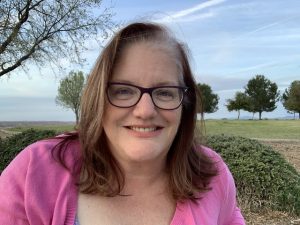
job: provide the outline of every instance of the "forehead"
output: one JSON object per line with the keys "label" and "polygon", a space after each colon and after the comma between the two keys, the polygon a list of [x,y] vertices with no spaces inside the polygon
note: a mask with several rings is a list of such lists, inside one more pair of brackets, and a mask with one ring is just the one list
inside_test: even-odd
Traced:
{"label": "forehead", "polygon": [[123,49],[122,49],[114,69],[112,79],[110,79],[114,81],[131,82],[138,84],[146,84],[162,83],[181,84],[183,79],[182,74],[181,63],[179,59],[177,51],[169,46],[162,43],[142,42],[138,43],[132,44]]}

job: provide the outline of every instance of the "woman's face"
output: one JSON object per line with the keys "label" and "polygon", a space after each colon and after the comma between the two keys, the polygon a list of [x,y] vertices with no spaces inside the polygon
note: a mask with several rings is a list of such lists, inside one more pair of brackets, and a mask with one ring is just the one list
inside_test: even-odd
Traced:
{"label": "woman's face", "polygon": [[[149,94],[144,93],[137,104],[129,108],[119,108],[107,102],[103,119],[103,126],[111,152],[120,163],[163,162],[165,159],[179,127],[182,111],[182,106],[173,110],[165,110],[157,108],[153,103]],[[167,49],[155,47],[153,44],[141,43],[137,43],[124,49],[120,59],[115,68],[110,82],[120,82],[135,85],[146,88],[170,85],[180,86],[180,76],[182,76],[174,57]]]}

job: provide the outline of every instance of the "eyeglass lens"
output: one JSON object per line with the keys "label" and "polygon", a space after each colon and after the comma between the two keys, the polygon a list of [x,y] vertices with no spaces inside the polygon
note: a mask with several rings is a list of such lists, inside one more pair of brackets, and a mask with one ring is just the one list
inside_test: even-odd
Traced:
{"label": "eyeglass lens", "polygon": [[148,89],[130,85],[126,84],[110,84],[107,91],[109,101],[113,105],[120,107],[131,107],[138,103],[143,93],[146,92],[150,94],[153,102],[156,107],[163,109],[174,109],[179,107],[183,98],[184,89],[181,87],[167,87],[169,86],[164,87],[150,88]]}

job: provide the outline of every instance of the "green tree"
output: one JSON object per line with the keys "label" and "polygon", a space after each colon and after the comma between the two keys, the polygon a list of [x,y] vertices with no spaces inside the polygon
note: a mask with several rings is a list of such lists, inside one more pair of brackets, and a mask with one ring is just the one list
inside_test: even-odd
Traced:
{"label": "green tree", "polygon": [[277,106],[275,105],[277,101],[279,101],[279,94],[278,88],[276,83],[273,83],[263,75],[256,75],[255,77],[248,81],[247,85],[245,88],[245,93],[249,98],[249,107],[247,111],[254,112],[252,113],[258,112],[259,114],[259,119],[261,120],[262,111],[263,112],[270,112],[274,110]]}
{"label": "green tree", "polygon": [[281,100],[285,109],[287,109],[288,112],[293,113],[298,113],[299,115],[299,120],[300,118],[300,80],[297,80],[292,82],[288,89],[285,89],[285,91],[282,96]]}
{"label": "green tree", "polygon": [[0,77],[18,68],[22,69],[26,72],[28,68],[27,63],[33,64],[39,67],[43,67],[46,63],[53,68],[64,69],[60,61],[66,58],[71,62],[81,64],[84,60],[80,54],[85,49],[86,39],[99,40],[108,36],[108,31],[113,29],[115,25],[112,21],[112,14],[110,8],[105,8],[101,9],[102,0],[65,0],[61,1],[55,0],[0,0]]}
{"label": "green tree", "polygon": [[238,119],[237,117],[238,121],[240,117],[240,110],[244,110],[248,109],[248,99],[245,93],[241,92],[236,92],[235,95],[234,99],[228,99],[226,100],[227,102],[226,106],[229,112],[233,111],[237,111],[238,113]]}
{"label": "green tree", "polygon": [[201,94],[202,104],[203,109],[202,109],[204,113],[212,113],[217,111],[218,110],[218,106],[219,96],[216,94],[214,94],[210,86],[206,84],[204,84],[198,83],[197,86]]}
{"label": "green tree", "polygon": [[82,92],[84,85],[85,78],[82,71],[77,72],[71,71],[68,76],[60,81],[60,84],[58,90],[58,95],[57,95],[55,100],[56,104],[61,106],[67,109],[71,109],[75,114],[76,118],[76,124],[78,123],[79,119],[80,100]]}
{"label": "green tree", "polygon": [[252,113],[252,121],[254,118],[255,113],[257,113],[256,109],[255,108],[255,99],[251,98],[250,97],[246,95],[247,101],[247,103],[244,110]]}

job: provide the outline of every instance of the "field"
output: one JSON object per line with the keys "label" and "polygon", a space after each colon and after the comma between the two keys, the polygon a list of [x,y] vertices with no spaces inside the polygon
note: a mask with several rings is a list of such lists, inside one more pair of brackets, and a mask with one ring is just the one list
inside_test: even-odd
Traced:
{"label": "field", "polygon": [[[205,131],[207,135],[216,134],[222,134],[238,136],[243,136],[249,138],[257,139],[264,144],[272,146],[275,150],[279,152],[300,172],[300,120],[264,120],[260,121],[254,120],[243,120],[239,121],[235,120],[205,120]],[[29,122],[23,123],[19,122],[3,123],[0,122],[0,136],[5,137],[29,128],[42,129],[53,129],[60,132],[69,131],[74,129],[74,124],[70,123],[48,122]],[[271,225],[279,225],[300,224],[300,218],[296,218],[284,213],[271,211],[255,213],[242,209],[248,225],[256,225],[260,224]]]}
{"label": "field", "polygon": [[[37,121],[31,122],[29,121],[25,122],[19,121],[13,122],[15,121],[7,122],[1,122],[0,120],[0,133],[2,130],[2,134],[5,133],[12,133],[21,132],[25,130],[30,128],[39,129],[43,129],[43,130],[47,129],[54,130],[58,132],[61,132],[70,131],[74,129],[75,125],[73,122],[66,122],[46,121]],[[0,136],[1,138],[1,133]]]}
{"label": "field", "polygon": [[[276,140],[295,141],[300,140],[300,120],[234,120],[205,120],[205,126],[204,130],[207,135],[216,134],[222,134],[231,135],[264,140]],[[71,122],[0,122],[0,130],[9,133],[17,132],[21,132],[28,128],[43,129],[50,129],[55,130],[59,132],[69,131],[74,129],[75,124]]]}
{"label": "field", "polygon": [[205,120],[206,130],[206,134],[217,134],[236,135],[245,137],[249,138],[264,139],[282,139],[289,140],[291,139],[296,140],[300,140],[300,120],[249,120]]}

